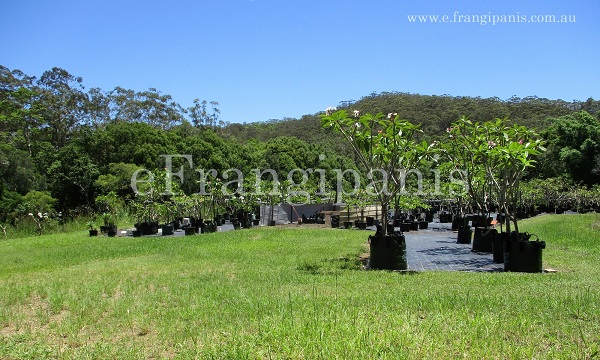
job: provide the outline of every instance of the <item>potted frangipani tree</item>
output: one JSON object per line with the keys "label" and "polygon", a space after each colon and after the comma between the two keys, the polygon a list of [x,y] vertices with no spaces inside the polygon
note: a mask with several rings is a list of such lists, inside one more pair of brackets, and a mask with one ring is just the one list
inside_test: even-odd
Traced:
{"label": "potted frangipani tree", "polygon": [[162,232],[160,233],[163,235],[174,235],[174,230],[173,221],[176,214],[175,206],[174,206],[173,202],[169,201],[165,201],[162,203],[157,205],[157,207],[159,218],[162,222],[162,224],[160,224]]}
{"label": "potted frangipani tree", "polygon": [[359,229],[365,230],[367,226],[365,219],[365,208],[369,205],[371,197],[367,191],[362,189],[359,189],[354,199],[355,208],[359,210],[360,214],[360,218],[356,222],[356,227]]}
{"label": "potted frangipani tree", "polygon": [[408,170],[416,168],[423,158],[433,151],[434,145],[426,142],[417,143],[414,136],[420,132],[419,126],[402,119],[395,113],[391,113],[386,116],[382,113],[362,115],[356,110],[351,113],[333,108],[328,108],[322,118],[322,127],[331,128],[341,134],[353,148],[361,164],[367,172],[366,176],[371,182],[367,187],[368,191],[378,198],[382,209],[382,225],[374,236],[369,236],[370,248],[369,267],[375,269],[407,270],[408,266],[406,260],[406,245],[404,235],[400,233],[389,233],[387,228],[388,220],[388,211],[391,201],[404,187],[404,177]]}
{"label": "potted frangipani tree", "polygon": [[488,143],[480,143],[479,150],[486,170],[486,174],[497,197],[499,207],[505,215],[505,234],[500,234],[504,242],[504,267],[505,271],[542,272],[542,249],[546,247],[544,241],[530,241],[530,234],[520,232],[518,225],[518,202],[520,195],[520,182],[526,170],[534,166],[536,162],[532,157],[544,151],[543,142],[534,131],[519,125],[509,125],[505,117],[492,122],[487,122],[481,125],[482,139]]}
{"label": "potted frangipani tree", "polygon": [[98,231],[96,223],[95,224],[94,220],[90,220],[87,224],[89,231],[89,236],[92,237],[96,236],[98,235]]}
{"label": "potted frangipani tree", "polygon": [[98,208],[103,212],[103,216],[104,224],[101,228],[102,231],[107,233],[111,237],[115,237],[117,230],[116,221],[117,217],[117,213],[122,206],[122,200],[120,200],[116,193],[111,191],[107,194],[98,196],[95,201]]}
{"label": "potted frangipani tree", "polygon": [[440,144],[441,153],[449,160],[452,167],[452,177],[461,180],[464,186],[460,191],[451,191],[457,202],[459,211],[458,217],[459,225],[457,243],[470,244],[472,232],[466,216],[466,209],[471,207],[476,213],[473,224],[476,229],[476,237],[473,243],[473,251],[492,252],[492,242],[489,237],[481,236],[482,232],[487,232],[487,222],[490,212],[491,187],[486,172],[486,165],[484,161],[490,160],[483,157],[480,150],[480,145],[487,142],[478,132],[480,127],[465,116],[453,123],[447,130],[449,140]]}

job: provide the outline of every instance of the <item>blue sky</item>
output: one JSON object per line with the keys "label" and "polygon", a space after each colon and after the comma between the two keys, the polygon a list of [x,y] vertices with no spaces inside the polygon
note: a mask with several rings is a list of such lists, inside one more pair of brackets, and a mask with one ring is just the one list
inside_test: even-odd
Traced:
{"label": "blue sky", "polygon": [[[153,87],[171,96],[184,107],[191,106],[194,98],[218,101],[222,120],[242,123],[313,114],[346,100],[357,100],[373,92],[392,91],[439,95],[497,97],[502,98],[535,96],[568,100],[600,99],[600,1],[492,1],[312,0],[293,0],[103,1],[4,0],[0,14],[0,64],[36,77],[55,66],[82,77],[87,88],[99,87],[108,92],[117,86],[140,91]],[[410,23],[408,15],[446,15],[452,21],[472,15],[509,15],[530,17],[534,15],[572,15],[576,22],[562,23],[535,23],[529,22],[486,24],[471,22],[422,23]]]}

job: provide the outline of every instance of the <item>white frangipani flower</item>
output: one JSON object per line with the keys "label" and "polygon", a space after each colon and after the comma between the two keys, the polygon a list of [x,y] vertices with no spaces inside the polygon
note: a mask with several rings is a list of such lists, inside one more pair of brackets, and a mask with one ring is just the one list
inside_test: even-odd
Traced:
{"label": "white frangipani flower", "polygon": [[337,108],[335,107],[330,107],[326,108],[326,112],[325,110],[327,116],[330,116],[333,112],[337,110]]}

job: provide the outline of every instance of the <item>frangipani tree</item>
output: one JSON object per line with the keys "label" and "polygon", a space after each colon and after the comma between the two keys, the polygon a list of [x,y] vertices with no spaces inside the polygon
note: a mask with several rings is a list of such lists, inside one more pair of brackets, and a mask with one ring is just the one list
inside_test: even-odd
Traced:
{"label": "frangipani tree", "polygon": [[403,195],[398,195],[394,200],[395,205],[397,210],[401,210],[412,211],[420,209],[429,209],[430,207],[420,196],[413,194],[407,194]]}
{"label": "frangipani tree", "polygon": [[[465,117],[455,122],[449,130],[451,137],[450,142],[457,141],[454,145],[446,145],[446,149],[454,147],[454,153],[458,158],[457,164],[462,163],[467,171],[465,177],[471,186],[475,185],[481,171],[485,173],[485,180],[482,184],[489,187],[502,212],[506,213],[506,232],[510,234],[512,226],[519,237],[517,212],[520,192],[520,182],[527,168],[533,167],[535,163],[534,156],[545,150],[543,146],[543,142],[534,131],[515,124],[511,126],[507,118],[481,123],[471,121]],[[481,202],[485,199],[474,196],[473,200]],[[474,195],[474,188],[469,191]],[[485,204],[479,204],[480,209]],[[474,174],[467,174],[470,170]]]}
{"label": "frangipani tree", "polygon": [[360,115],[359,111],[354,111],[350,114],[344,110],[337,111],[329,108],[322,117],[322,127],[331,128],[343,135],[355,152],[358,159],[367,172],[366,176],[371,182],[367,187],[368,191],[378,198],[382,207],[383,235],[387,233],[388,211],[391,200],[404,189],[406,175],[410,169],[415,169],[424,158],[433,151],[434,145],[426,142],[417,143],[415,136],[421,131],[418,126],[400,118],[398,114],[392,112],[386,116],[381,113]]}
{"label": "frangipani tree", "polygon": [[479,150],[486,165],[486,173],[496,193],[500,207],[506,215],[506,232],[511,233],[511,222],[513,226],[519,240],[518,220],[517,213],[519,196],[520,182],[527,168],[534,166],[536,162],[532,157],[544,151],[543,142],[534,131],[516,124],[509,126],[507,118],[498,119],[494,122],[487,122],[482,125],[483,136],[488,139],[487,144],[480,144]]}
{"label": "frangipani tree", "polygon": [[[483,216],[489,212],[489,205],[491,187],[488,180],[486,172],[486,166],[483,162],[489,160],[483,157],[479,149],[482,144],[487,144],[487,141],[481,137],[479,124],[473,122],[466,117],[463,117],[453,123],[451,127],[447,129],[448,136],[448,140],[440,144],[441,153],[449,160],[452,165],[450,172],[451,178],[462,181],[464,187],[460,193],[451,192],[455,196],[458,203],[461,204],[460,209],[464,216],[465,206],[472,205],[479,214]],[[466,197],[466,201],[462,201]]]}

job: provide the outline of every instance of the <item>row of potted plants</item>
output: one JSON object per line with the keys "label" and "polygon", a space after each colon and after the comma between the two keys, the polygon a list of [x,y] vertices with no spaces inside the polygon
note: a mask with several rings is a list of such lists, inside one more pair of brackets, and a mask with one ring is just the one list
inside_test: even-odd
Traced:
{"label": "row of potted plants", "polygon": [[[428,229],[428,224],[432,221],[427,221],[425,217],[417,218],[413,216],[407,216],[403,214],[403,216],[394,217],[392,221],[389,222],[387,228],[389,233],[395,232],[394,228],[399,228],[400,232],[416,231],[421,229]],[[342,228],[349,229],[353,227],[361,230],[365,230],[368,228],[380,226],[380,220],[373,217],[365,217],[366,221],[362,221],[358,219],[351,221],[344,221],[340,224],[340,215],[331,215],[331,226],[334,228],[339,228],[342,223]]]}
{"label": "row of potted plants", "polygon": [[[460,219],[464,222],[457,227],[468,233],[466,219],[467,211],[471,206],[481,218],[487,219],[494,203],[503,215],[499,236],[506,271],[541,271],[541,251],[546,244],[538,240],[531,242],[531,235],[519,232],[517,208],[519,208],[522,191],[521,181],[526,170],[535,164],[533,157],[544,150],[542,141],[535,132],[522,126],[512,124],[505,118],[479,123],[464,117],[458,120],[447,130],[448,134],[446,141],[429,143],[416,140],[420,132],[419,127],[391,112],[386,116],[382,113],[361,115],[358,111],[350,112],[329,108],[322,117],[322,125],[340,133],[354,150],[369,179],[380,169],[391,176],[372,183],[372,187],[369,191],[376,194],[382,209],[382,224],[389,224],[387,211],[393,200],[405,186],[404,181],[396,175],[416,168],[426,159],[438,160],[440,154],[446,161],[447,171],[459,176],[462,181],[461,188],[453,189]],[[370,268],[406,270],[406,244],[402,233],[393,232],[394,227],[380,226],[376,234],[369,237],[370,249]],[[523,264],[535,263],[535,267]]]}
{"label": "row of potted plants", "polygon": [[[545,247],[545,242],[531,239],[531,235],[519,231],[518,220],[524,216],[522,202],[523,188],[522,179],[525,172],[535,165],[534,156],[545,150],[542,141],[535,132],[522,126],[510,123],[506,118],[482,123],[474,122],[464,117],[457,121],[448,129],[449,141],[444,142],[440,148],[442,152],[452,163],[454,167],[468,187],[464,194],[466,201],[471,205],[475,204],[478,220],[474,226],[473,251],[493,252],[495,262],[504,262],[504,269],[508,271],[529,272],[542,272],[542,251]],[[470,226],[466,222],[470,219],[462,214],[463,222],[457,243],[470,241]],[[500,226],[500,231],[489,228],[492,205],[496,205],[501,214],[497,219]],[[458,171],[466,167],[467,171]]]}

